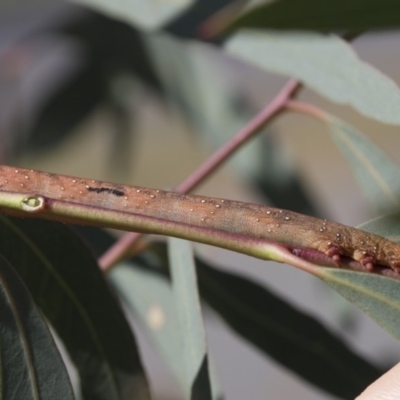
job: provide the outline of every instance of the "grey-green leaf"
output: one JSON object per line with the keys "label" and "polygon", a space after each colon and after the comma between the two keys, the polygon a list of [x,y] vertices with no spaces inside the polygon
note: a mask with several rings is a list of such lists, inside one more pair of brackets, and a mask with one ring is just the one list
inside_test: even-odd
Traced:
{"label": "grey-green leaf", "polygon": [[330,30],[346,29],[347,30],[367,30],[381,28],[391,28],[398,27],[400,23],[398,16],[400,12],[400,3],[392,0],[326,0],[322,1],[318,0],[281,0],[270,2],[254,9],[241,17],[230,26],[230,29],[236,29],[246,27],[256,28],[285,29]]}
{"label": "grey-green leaf", "polygon": [[21,399],[28,400],[49,400],[58,399],[73,400],[74,397],[66,369],[46,323],[41,314],[37,309],[26,287],[15,271],[1,255],[0,258],[0,337],[1,359],[1,388],[0,399],[5,400]]}
{"label": "grey-green leaf", "polygon": [[74,0],[74,2],[87,6],[116,18],[132,24],[143,29],[155,29],[159,28],[173,18],[186,9],[194,0],[168,1],[161,2],[156,0],[116,0],[112,1],[104,0]]}
{"label": "grey-green leaf", "polygon": [[328,268],[321,268],[318,276],[342,295],[361,309],[373,319],[389,333],[400,341],[400,280],[394,279],[373,274]]}
{"label": "grey-green leaf", "polygon": [[371,206],[375,209],[387,211],[400,208],[400,168],[375,144],[363,134],[350,125],[335,117],[329,116],[328,122],[331,136],[351,167],[367,198]]}
{"label": "grey-green leaf", "polygon": [[94,400],[129,400],[133,398],[140,400],[147,400],[151,397],[136,345],[131,329],[99,269],[96,261],[77,235],[64,225],[48,221],[0,217],[0,251],[12,264],[30,291],[36,303],[52,325],[63,342],[73,362],[78,370],[83,398]]}
{"label": "grey-green leaf", "polygon": [[225,321],[234,331],[261,351],[294,373],[316,386],[339,398],[348,399],[353,398],[358,394],[368,385],[380,376],[382,372],[350,349],[342,339],[314,318],[277,296],[266,287],[245,277],[220,270],[207,264],[202,259],[196,259],[200,289],[202,297]]}
{"label": "grey-green leaf", "polygon": [[177,313],[177,317],[180,328],[179,331],[182,348],[183,361],[186,377],[187,386],[184,389],[186,398],[204,400],[211,399],[211,386],[209,376],[208,360],[207,353],[206,338],[197,284],[196,270],[192,248],[190,242],[180,239],[169,237],[168,241],[169,259],[172,282],[173,294]]}
{"label": "grey-green leaf", "polygon": [[382,216],[366,222],[358,226],[359,229],[382,236],[387,238],[397,243],[400,243],[400,213],[398,212],[396,213]]}
{"label": "grey-green leaf", "polygon": [[314,33],[266,31],[256,30],[244,30],[239,32],[227,41],[225,48],[231,54],[265,70],[297,78],[307,86],[323,96],[334,102],[350,105],[362,114],[388,124],[400,125],[400,90],[393,80],[360,59],[346,42],[334,35],[325,35]]}
{"label": "grey-green leaf", "polygon": [[142,268],[135,268],[135,266],[130,264],[121,264],[114,268],[110,271],[109,276],[113,285],[118,293],[133,312],[137,321],[141,323],[141,328],[145,330],[146,336],[152,340],[160,351],[169,366],[174,377],[182,390],[184,386],[184,378],[182,368],[180,339],[175,307],[172,296],[171,287],[168,281],[164,278]]}
{"label": "grey-green leaf", "polygon": [[[110,271],[109,276],[115,288],[127,304],[134,314],[136,321],[140,322],[141,328],[145,330],[147,336],[154,344],[160,352],[171,371],[178,385],[181,390],[188,386],[182,360],[183,359],[178,320],[175,303],[170,282],[165,276],[131,262],[128,264],[121,264]],[[211,375],[212,393],[214,400],[222,398],[220,389],[214,375]]]}

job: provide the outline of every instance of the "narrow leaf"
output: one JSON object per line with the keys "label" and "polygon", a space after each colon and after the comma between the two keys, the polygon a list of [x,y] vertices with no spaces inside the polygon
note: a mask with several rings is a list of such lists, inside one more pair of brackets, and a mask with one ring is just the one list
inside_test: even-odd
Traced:
{"label": "narrow leaf", "polygon": [[[165,276],[166,269],[160,270],[160,260],[157,252],[147,251],[128,263],[123,263],[110,270],[108,275],[115,289],[125,302],[134,315],[135,320],[139,322],[146,335],[158,350],[170,369],[174,378],[182,391],[185,386],[187,387],[186,378],[182,362],[183,358],[177,314],[170,281]],[[74,227],[91,245],[98,257],[116,241],[106,230],[91,227]],[[212,395],[214,400],[222,399],[221,390],[214,374],[211,375]],[[165,245],[162,260],[166,268],[168,264]]]}
{"label": "narrow leaf", "polygon": [[389,124],[400,124],[400,91],[396,83],[365,62],[361,61],[349,45],[341,39],[333,35],[324,35],[313,33],[264,31],[258,30],[243,30],[236,34],[228,40],[225,46],[227,51],[231,54],[265,70],[297,78],[307,86],[332,101],[342,104],[348,104],[364,115]]}
{"label": "narrow leaf", "polygon": [[197,259],[197,267],[200,289],[202,297],[236,332],[256,346],[262,351],[312,384],[340,398],[353,399],[373,381],[383,373],[352,351],[342,339],[330,331],[318,321],[277,296],[264,286],[258,284],[247,278],[216,269]]}
{"label": "narrow leaf", "polygon": [[14,270],[2,256],[0,256],[0,309],[1,377],[1,391],[0,396],[2,400],[20,399],[29,400],[52,400],[56,398],[68,400],[73,400],[74,398],[68,375],[66,369],[46,323],[34,303],[27,289]]}
{"label": "narrow leaf", "polygon": [[378,275],[342,270],[327,268],[321,268],[317,275],[322,279],[339,293],[360,308],[373,319],[389,333],[400,341],[400,280],[390,278]]}
{"label": "narrow leaf", "polygon": [[253,9],[236,20],[229,28],[230,30],[247,27],[252,28],[286,29],[329,30],[345,29],[348,30],[366,30],[382,28],[393,28],[400,26],[400,20],[398,16],[400,12],[400,5],[397,1],[389,0],[380,0],[379,2],[375,0],[324,0],[323,2],[318,0],[278,0],[265,4]]}
{"label": "narrow leaf", "polygon": [[119,306],[100,272],[96,262],[90,252],[70,229],[57,223],[45,221],[14,219],[0,216],[0,252],[10,260],[29,289],[33,297],[64,343],[79,372],[82,392],[85,399],[108,400],[149,399],[148,387],[131,330],[123,315]]}
{"label": "narrow leaf", "polygon": [[158,348],[169,367],[180,388],[183,389],[185,380],[184,372],[182,366],[182,352],[181,343],[179,339],[179,330],[175,307],[169,282],[155,274],[142,268],[136,268],[131,264],[121,264],[110,271],[109,276],[113,285],[118,293],[133,312],[136,320],[141,324],[141,328],[145,330],[146,335],[155,345]]}
{"label": "narrow leaf", "polygon": [[[109,276],[114,287],[133,313],[138,322],[145,331],[147,338],[153,342],[170,369],[180,389],[187,387],[186,376],[183,364],[182,346],[176,309],[170,282],[162,275],[146,268],[141,262],[137,263],[130,262],[126,264],[121,264],[111,270]],[[215,378],[215,374],[211,374],[212,398],[216,400],[222,400],[221,390]],[[151,263],[148,259],[154,259],[150,254],[145,261]]]}
{"label": "narrow leaf", "polygon": [[179,325],[179,334],[182,345],[183,364],[185,365],[186,382],[185,393],[186,398],[204,400],[211,399],[211,386],[209,378],[206,338],[204,327],[200,302],[197,287],[196,271],[192,248],[190,242],[180,239],[172,238],[168,238],[170,270],[171,272],[173,292]]}
{"label": "narrow leaf", "polygon": [[388,158],[387,154],[363,134],[350,125],[333,116],[328,116],[328,122],[331,136],[351,167],[367,198],[371,206],[377,209],[389,210],[398,209],[400,206],[400,168]]}

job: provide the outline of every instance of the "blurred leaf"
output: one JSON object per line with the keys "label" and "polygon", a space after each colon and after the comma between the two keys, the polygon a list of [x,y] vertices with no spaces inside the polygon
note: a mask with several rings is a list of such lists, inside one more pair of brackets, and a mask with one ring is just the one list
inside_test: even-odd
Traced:
{"label": "blurred leaf", "polygon": [[184,388],[185,394],[185,398],[204,400],[211,399],[211,385],[209,379],[206,339],[201,308],[197,286],[196,270],[191,242],[174,238],[168,238],[168,243],[170,270],[172,281],[172,288],[179,326],[179,336],[182,347],[183,362],[186,379]]}
{"label": "blurred leaf", "polygon": [[332,116],[328,116],[328,122],[331,136],[351,167],[365,194],[371,206],[377,209],[391,210],[400,208],[400,168],[388,158],[387,154],[383,151],[363,134],[350,125]]}
{"label": "blurred leaf", "polygon": [[179,337],[179,328],[176,315],[175,305],[173,301],[171,288],[168,282],[153,273],[140,268],[136,268],[131,264],[121,264],[111,270],[108,274],[115,289],[128,305],[130,309],[134,311],[135,319],[141,322],[141,327],[145,330],[146,336],[152,340],[161,352],[168,365],[171,369],[174,377],[179,383],[181,390],[184,387],[185,375],[182,368],[181,343]]}
{"label": "blurred leaf", "polygon": [[[78,65],[73,72],[59,76],[57,84],[49,88],[50,92],[37,111],[32,124],[28,126],[26,149],[44,148],[56,145],[72,133],[74,129],[98,107],[106,105],[115,121],[114,133],[121,145],[119,149],[130,147],[126,145],[132,134],[132,129],[118,129],[121,125],[125,128],[126,120],[134,121],[135,108],[132,104],[132,98],[137,87],[125,83],[129,79],[136,83],[138,79],[148,87],[161,93],[162,89],[141,34],[129,25],[111,19],[90,11],[77,13],[64,23],[49,29],[46,35],[62,37],[67,43],[72,41],[80,51],[70,52],[69,57],[74,59]],[[122,158],[113,155],[114,161]],[[125,80],[124,84],[120,84],[120,80]]]}
{"label": "blurred leaf", "polygon": [[399,324],[400,316],[400,280],[386,277],[380,275],[328,268],[321,268],[317,275],[344,297],[356,305],[373,319],[388,332],[397,339],[400,340],[400,328]]}
{"label": "blurred leaf", "polygon": [[396,213],[382,216],[366,222],[358,226],[359,229],[379,235],[387,238],[395,242],[400,243],[400,213],[398,212]]}
{"label": "blurred leaf", "polygon": [[369,117],[388,124],[400,124],[400,90],[392,80],[368,64],[360,60],[348,44],[341,39],[333,35],[325,35],[295,32],[288,33],[268,31],[245,31],[240,32],[227,41],[225,48],[231,54],[265,70],[297,78],[307,86],[332,101],[353,106],[356,110]]}
{"label": "blurred leaf", "polygon": [[230,4],[235,2],[235,0],[177,0],[160,2],[156,0],[120,0],[112,2],[108,2],[104,0],[72,0],[75,2],[89,7],[110,17],[124,21],[132,25],[145,32],[149,30],[162,29],[171,34],[186,38],[193,38],[198,37],[198,30],[202,23],[221,9]]}
{"label": "blurred leaf", "polygon": [[199,29],[202,23],[210,17],[217,13],[226,6],[231,4],[235,4],[237,0],[198,0],[192,1],[191,5],[185,9],[184,13],[177,15],[164,26],[162,29],[171,34],[176,35],[182,38],[199,38]]}
{"label": "blurred leaf", "polygon": [[27,289],[12,267],[0,255],[0,312],[1,318],[0,322],[1,362],[1,399],[5,400],[12,399],[22,399],[27,400],[31,399],[52,400],[56,398],[69,399],[75,399],[66,369],[46,323],[34,303]]}
{"label": "blurred leaf", "polygon": [[[392,0],[326,0],[322,1],[318,0],[281,0],[277,1],[272,1],[253,9],[247,13],[240,17],[229,26],[228,30],[243,28],[296,29],[300,29],[326,31],[342,29],[351,30],[366,30],[382,28],[392,28],[400,26],[400,3]],[[218,25],[218,21],[214,22]]]}
{"label": "blurred leaf", "polygon": [[82,392],[85,399],[112,399],[125,400],[133,398],[142,400],[150,398],[146,379],[140,361],[134,338],[121,310],[113,295],[109,290],[93,256],[74,233],[64,225],[48,221],[8,218],[0,216],[0,251],[14,266],[29,289],[33,297],[64,343],[79,372]]}
{"label": "blurred leaf", "polygon": [[288,303],[282,300],[266,288],[244,277],[221,271],[209,266],[201,260],[196,259],[201,296],[237,333],[277,361],[314,385],[340,398],[352,399],[356,396],[381,375],[382,371],[372,365],[351,350],[345,342],[327,329],[319,322]]}
{"label": "blurred leaf", "polygon": [[151,54],[149,55],[147,47],[147,35],[136,29],[129,24],[113,19],[99,13],[92,11],[87,11],[70,20],[59,28],[57,32],[79,42],[83,47],[88,56],[91,67],[96,69],[103,78],[109,78],[116,74],[121,73],[125,74],[129,73],[137,77],[152,89],[162,91],[162,86],[158,78],[158,72],[153,67]]}
{"label": "blurred leaf", "polygon": [[[165,277],[145,268],[142,265],[131,262],[125,264],[121,264],[111,270],[109,276],[115,288],[133,312],[136,320],[140,321],[142,330],[144,329],[148,338],[153,342],[166,362],[179,386],[182,390],[188,384],[182,361],[183,357],[182,352],[182,343],[180,337],[181,334],[176,313],[176,308],[170,283]],[[212,378],[211,383],[214,400],[221,399],[222,397],[216,381]],[[150,259],[154,259],[151,254],[145,253],[149,256],[146,261],[151,262]]]}
{"label": "blurred leaf", "polygon": [[74,2],[87,6],[116,18],[133,24],[142,29],[151,30],[159,28],[177,15],[183,12],[194,0],[165,1],[161,2],[154,0],[117,0],[113,1],[101,0],[74,0]]}
{"label": "blurred leaf", "polygon": [[73,133],[73,129],[98,106],[105,98],[105,83],[99,73],[98,68],[93,68],[93,65],[85,65],[72,76],[67,79],[62,81],[60,85],[38,111],[33,125],[27,135],[27,140],[24,144],[24,150],[30,151],[38,149],[42,150],[50,148],[58,144]]}

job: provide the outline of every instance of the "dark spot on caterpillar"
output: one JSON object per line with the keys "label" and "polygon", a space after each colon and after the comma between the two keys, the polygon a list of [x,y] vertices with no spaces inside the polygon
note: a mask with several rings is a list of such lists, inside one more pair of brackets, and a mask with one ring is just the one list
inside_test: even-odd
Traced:
{"label": "dark spot on caterpillar", "polygon": [[124,195],[124,192],[120,190],[111,188],[102,187],[96,188],[92,187],[88,187],[87,190],[90,192],[102,193],[104,192],[112,194],[116,196],[120,197]]}

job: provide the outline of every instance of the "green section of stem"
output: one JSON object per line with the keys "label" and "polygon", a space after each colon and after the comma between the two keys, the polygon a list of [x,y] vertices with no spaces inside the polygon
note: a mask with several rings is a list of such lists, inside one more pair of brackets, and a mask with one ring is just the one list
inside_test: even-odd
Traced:
{"label": "green section of stem", "polygon": [[3,208],[20,211],[22,212],[23,208],[23,204],[25,204],[27,200],[28,200],[34,197],[26,194],[7,192],[0,192],[0,208]]}
{"label": "green section of stem", "polygon": [[[22,217],[35,217],[48,219],[66,223],[88,225],[132,231],[143,233],[158,234],[180,238],[223,248],[252,256],[258,258],[278,261],[282,261],[282,251],[285,247],[261,238],[250,236],[246,236],[226,231],[186,224],[187,223],[178,222],[114,210],[96,207],[37,196],[6,192],[0,192],[0,209],[7,214]],[[34,212],[26,209],[26,202],[30,203],[36,198],[40,199],[40,207],[34,209]]]}

